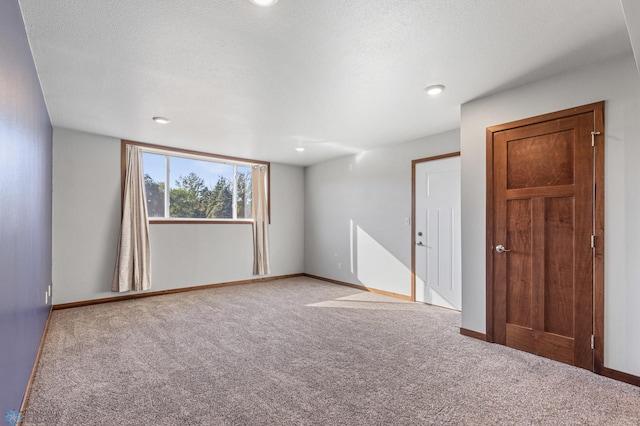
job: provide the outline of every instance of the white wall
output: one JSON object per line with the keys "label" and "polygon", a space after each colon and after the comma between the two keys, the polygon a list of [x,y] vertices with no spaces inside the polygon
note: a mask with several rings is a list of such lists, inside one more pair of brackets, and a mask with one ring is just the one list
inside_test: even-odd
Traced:
{"label": "white wall", "polygon": [[403,221],[411,216],[411,160],[458,151],[459,147],[459,132],[454,130],[427,138],[348,156],[305,168],[305,272],[311,274],[404,295],[410,295],[411,226]]}
{"label": "white wall", "polygon": [[[53,149],[53,262],[54,304],[117,296],[109,290],[114,269],[120,216],[120,139],[59,128],[54,128]],[[219,225],[150,225],[152,264],[152,291],[210,284],[256,278],[252,274],[252,232],[250,224]],[[303,273],[304,207],[304,172],[302,167],[271,164],[271,212],[270,239],[272,276]]]}
{"label": "white wall", "polygon": [[637,187],[640,179],[640,78],[632,56],[571,72],[464,104],[461,110],[462,236],[463,288],[462,327],[485,333],[485,285],[486,127],[603,100],[606,100],[605,115],[605,366],[640,376],[640,340],[637,335],[640,328],[640,289],[640,192]]}

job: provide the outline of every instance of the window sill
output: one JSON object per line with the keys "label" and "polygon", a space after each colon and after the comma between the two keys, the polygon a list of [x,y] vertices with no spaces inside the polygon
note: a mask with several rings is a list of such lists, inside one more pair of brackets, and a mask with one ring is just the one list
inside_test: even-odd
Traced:
{"label": "window sill", "polygon": [[149,219],[149,224],[153,225],[156,224],[234,224],[232,225],[241,224],[253,224],[253,220],[248,219],[244,220],[224,219],[197,219],[179,218],[174,219]]}

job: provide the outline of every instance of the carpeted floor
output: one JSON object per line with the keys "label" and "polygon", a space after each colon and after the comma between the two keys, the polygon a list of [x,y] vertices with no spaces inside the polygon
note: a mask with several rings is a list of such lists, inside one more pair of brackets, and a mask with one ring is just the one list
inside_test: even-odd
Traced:
{"label": "carpeted floor", "polygon": [[440,425],[640,425],[640,388],[617,382],[580,369],[460,335],[458,313],[426,305],[411,303],[305,278],[190,292],[58,311],[54,311],[23,425]]}

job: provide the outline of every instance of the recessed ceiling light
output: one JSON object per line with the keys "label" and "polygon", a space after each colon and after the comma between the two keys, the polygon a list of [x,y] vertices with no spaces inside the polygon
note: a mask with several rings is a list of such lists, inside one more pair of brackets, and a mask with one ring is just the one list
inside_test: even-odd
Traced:
{"label": "recessed ceiling light", "polygon": [[303,147],[296,147],[295,150],[299,152],[301,152],[305,151],[305,148]]}
{"label": "recessed ceiling light", "polygon": [[433,86],[429,86],[424,89],[428,95],[432,96],[436,96],[444,91],[445,87],[444,85],[431,85]]}
{"label": "recessed ceiling light", "polygon": [[171,121],[167,118],[157,116],[152,118],[153,121],[159,124],[167,124]]}
{"label": "recessed ceiling light", "polygon": [[273,6],[279,0],[250,0],[252,3],[258,6],[265,7]]}

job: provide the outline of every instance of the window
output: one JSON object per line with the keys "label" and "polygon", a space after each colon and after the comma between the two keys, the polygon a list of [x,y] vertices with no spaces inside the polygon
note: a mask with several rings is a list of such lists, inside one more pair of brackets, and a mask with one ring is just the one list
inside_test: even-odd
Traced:
{"label": "window", "polygon": [[153,223],[216,222],[250,222],[252,218],[252,166],[260,164],[270,164],[265,162],[227,157],[144,144],[123,141],[123,150],[129,144],[139,145],[143,151],[143,164],[145,188],[149,221]]}

